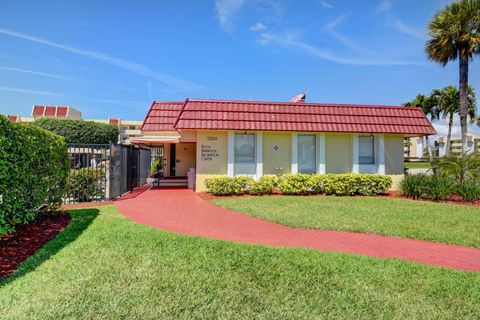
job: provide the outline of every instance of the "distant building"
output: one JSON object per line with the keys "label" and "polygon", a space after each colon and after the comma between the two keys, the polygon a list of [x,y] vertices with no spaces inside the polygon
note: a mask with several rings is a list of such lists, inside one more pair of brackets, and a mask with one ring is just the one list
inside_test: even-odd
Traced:
{"label": "distant building", "polygon": [[126,120],[115,118],[109,118],[104,120],[94,119],[82,119],[82,113],[78,110],[69,106],[45,106],[35,105],[32,109],[31,117],[26,117],[18,115],[7,115],[8,119],[12,122],[31,123],[37,119],[44,117],[48,118],[63,119],[79,120],[92,121],[98,123],[112,124],[118,126],[120,134],[118,142],[124,144],[130,144],[131,139],[142,137],[141,128],[143,122],[141,121]]}

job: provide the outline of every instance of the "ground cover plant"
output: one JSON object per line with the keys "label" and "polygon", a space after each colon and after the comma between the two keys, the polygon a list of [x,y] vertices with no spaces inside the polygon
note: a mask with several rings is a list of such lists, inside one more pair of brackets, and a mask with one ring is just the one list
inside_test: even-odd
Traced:
{"label": "ground cover plant", "polygon": [[0,284],[0,313],[3,319],[121,318],[162,319],[250,319],[375,318],[396,319],[419,318],[455,319],[475,319],[480,313],[479,296],[480,274],[427,266],[401,260],[379,259],[360,256],[291,248],[276,248],[233,243],[175,234],[136,224],[119,215],[113,206],[71,211],[72,221],[66,229],[22,265],[17,272]]}
{"label": "ground cover plant", "polygon": [[278,196],[274,197],[248,197],[219,199],[211,200],[214,204],[266,220],[293,227],[370,233],[441,242],[476,247],[480,247],[480,219],[479,208],[475,206],[456,205],[423,201],[415,201],[398,198],[376,197],[332,197],[328,196],[312,197]]}

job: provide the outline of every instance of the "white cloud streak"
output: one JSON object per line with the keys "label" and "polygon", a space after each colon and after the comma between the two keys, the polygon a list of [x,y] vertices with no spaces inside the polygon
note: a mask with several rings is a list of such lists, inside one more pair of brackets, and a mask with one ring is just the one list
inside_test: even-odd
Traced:
{"label": "white cloud streak", "polygon": [[57,43],[49,40],[26,34],[7,29],[0,28],[0,33],[3,34],[41,44],[56,48],[105,63],[106,64],[112,65],[131,72],[159,81],[163,83],[186,91],[191,91],[202,87],[201,86],[193,82],[187,80],[179,79],[170,75],[152,70],[144,65],[118,58],[99,52],[82,49],[63,44]]}
{"label": "white cloud streak", "polygon": [[423,65],[420,63],[391,59],[386,59],[382,57],[370,57],[362,58],[357,55],[350,57],[342,57],[337,53],[333,53],[325,49],[313,46],[304,42],[298,40],[290,34],[284,34],[262,33],[258,41],[261,45],[267,45],[272,44],[282,46],[295,48],[305,53],[320,59],[340,64],[361,65]]}
{"label": "white cloud streak", "polygon": [[249,29],[249,31],[253,32],[257,32],[266,30],[267,28],[267,26],[260,22],[255,23],[257,24],[252,25]]}
{"label": "white cloud streak", "polygon": [[424,39],[426,38],[426,34],[421,30],[408,25],[397,17],[395,16],[391,16],[388,20],[388,24],[399,32],[412,37],[420,39]]}
{"label": "white cloud streak", "polygon": [[320,6],[323,8],[328,9],[332,9],[333,7],[333,5],[325,1],[319,1]]}
{"label": "white cloud streak", "polygon": [[232,25],[231,21],[236,14],[240,11],[246,0],[215,0],[215,10],[219,20],[221,27],[227,31],[231,31],[233,25]]}
{"label": "white cloud streak", "polygon": [[348,37],[343,35],[336,31],[337,26],[338,26],[344,22],[347,18],[347,14],[342,14],[334,20],[327,24],[324,29],[332,38],[338,41],[338,42],[354,51],[367,53],[368,51],[363,48],[353,41],[353,40]]}
{"label": "white cloud streak", "polygon": [[0,86],[0,91],[5,91],[21,93],[37,95],[57,96],[67,96],[64,94],[46,91],[33,90],[29,89],[14,87]]}
{"label": "white cloud streak", "polygon": [[0,70],[16,72],[30,74],[47,77],[59,79],[68,80],[79,80],[74,78],[73,78],[56,74],[48,73],[37,71],[19,68],[12,67],[0,66]]}
{"label": "white cloud streak", "polygon": [[376,12],[387,12],[391,10],[392,6],[392,5],[391,1],[387,0],[384,0],[386,1],[382,1],[378,6],[377,5]]}

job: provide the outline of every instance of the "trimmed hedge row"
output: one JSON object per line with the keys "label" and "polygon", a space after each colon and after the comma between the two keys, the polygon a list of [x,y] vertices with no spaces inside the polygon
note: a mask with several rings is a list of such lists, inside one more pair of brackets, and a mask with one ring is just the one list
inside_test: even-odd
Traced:
{"label": "trimmed hedge row", "polygon": [[85,144],[107,144],[111,142],[116,143],[118,140],[119,130],[117,126],[110,124],[97,123],[90,121],[79,120],[61,119],[42,118],[35,121],[34,124],[42,128],[53,132],[65,138],[66,143]]}
{"label": "trimmed hedge row", "polygon": [[385,192],[391,187],[392,183],[391,177],[372,174],[328,174],[318,175],[296,174],[288,174],[280,177],[274,176],[262,176],[257,182],[249,177],[231,177],[222,176],[206,179],[206,186],[208,191],[213,195],[222,196],[235,195],[239,195],[245,192],[256,195],[271,194],[277,189],[282,193],[288,195],[324,194],[331,195],[377,195]]}
{"label": "trimmed hedge row", "polygon": [[69,157],[67,151],[67,145],[62,137],[35,126],[9,122],[5,117],[0,116],[0,194],[1,198],[0,205],[0,234],[6,234],[14,230],[15,225],[29,222],[35,218],[39,208],[44,207],[49,210],[58,208],[62,202],[62,198],[67,182],[69,166]]}

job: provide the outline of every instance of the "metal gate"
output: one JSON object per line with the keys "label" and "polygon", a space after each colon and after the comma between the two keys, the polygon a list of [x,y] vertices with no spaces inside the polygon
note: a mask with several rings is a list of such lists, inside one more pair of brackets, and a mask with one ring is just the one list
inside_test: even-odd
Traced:
{"label": "metal gate", "polygon": [[147,148],[143,148],[127,145],[117,145],[109,144],[101,145],[71,144],[67,148],[70,156],[70,170],[67,189],[63,199],[65,204],[93,201],[102,201],[114,199],[146,183],[146,179],[149,175],[151,162],[151,150]]}

